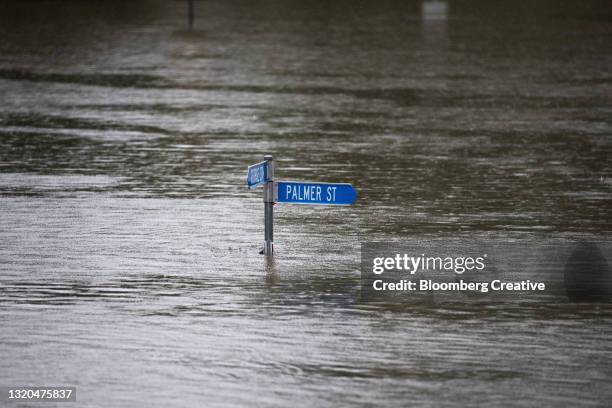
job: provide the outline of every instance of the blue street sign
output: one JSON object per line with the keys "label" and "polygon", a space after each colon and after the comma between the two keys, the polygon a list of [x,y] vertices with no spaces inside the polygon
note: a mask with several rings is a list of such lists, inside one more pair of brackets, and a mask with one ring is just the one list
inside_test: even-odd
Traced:
{"label": "blue street sign", "polygon": [[278,192],[278,202],[298,204],[346,205],[351,205],[355,200],[357,196],[357,192],[352,185],[345,183],[322,183],[300,182],[277,182]]}
{"label": "blue street sign", "polygon": [[247,184],[249,189],[255,188],[257,185],[262,184],[268,181],[268,161],[264,161],[259,163],[252,165],[248,167],[247,176]]}

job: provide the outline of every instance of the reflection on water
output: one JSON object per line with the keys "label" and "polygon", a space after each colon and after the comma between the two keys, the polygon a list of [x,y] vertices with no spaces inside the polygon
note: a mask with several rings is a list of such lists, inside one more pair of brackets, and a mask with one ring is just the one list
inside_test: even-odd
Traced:
{"label": "reflection on water", "polygon": [[[0,325],[0,384],[67,384],[79,387],[79,400],[88,405],[212,406],[277,405],[432,405],[500,404],[512,397],[513,405],[601,405],[609,399],[611,312],[608,304],[406,306],[369,304],[359,301],[359,242],[420,237],[605,239],[611,230],[610,14],[607,2],[532,2],[518,7],[482,1],[197,2],[194,30],[187,31],[186,2],[143,0],[126,2],[3,2],[0,6],[0,88],[4,97],[0,109]],[[274,153],[280,178],[352,183],[360,190],[358,203],[350,208],[276,207],[276,259],[269,263],[257,254],[263,237],[261,194],[245,189],[245,166],[260,161],[264,153]]]}

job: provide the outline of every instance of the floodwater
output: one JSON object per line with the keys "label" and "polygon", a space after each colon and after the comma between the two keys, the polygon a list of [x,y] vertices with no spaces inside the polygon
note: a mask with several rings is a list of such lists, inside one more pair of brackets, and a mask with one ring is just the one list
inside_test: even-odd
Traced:
{"label": "floodwater", "polygon": [[[198,1],[194,29],[187,30],[185,1],[5,1],[0,8],[0,386],[76,385],[79,407],[281,406],[524,406],[608,406],[612,393],[612,308],[607,304],[579,304],[382,307],[359,300],[360,242],[425,237],[540,239],[607,239],[612,229],[612,12],[607,1],[553,2],[427,1]],[[263,238],[262,191],[245,188],[246,167],[273,152],[279,179],[354,183],[360,194],[355,206],[338,208],[279,205],[275,206],[275,261],[268,262],[258,254]]]}

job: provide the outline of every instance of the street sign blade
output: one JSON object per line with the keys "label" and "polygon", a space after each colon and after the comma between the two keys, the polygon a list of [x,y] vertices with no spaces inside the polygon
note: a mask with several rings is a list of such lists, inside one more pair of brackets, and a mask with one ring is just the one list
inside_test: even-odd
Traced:
{"label": "street sign blade", "polygon": [[247,184],[249,189],[255,188],[255,187],[268,181],[268,161],[264,161],[259,163],[252,165],[248,167],[247,176]]}
{"label": "street sign blade", "polygon": [[357,191],[349,183],[327,183],[305,182],[296,182],[282,181],[277,183],[278,202],[297,204],[332,205],[352,205],[357,196]]}

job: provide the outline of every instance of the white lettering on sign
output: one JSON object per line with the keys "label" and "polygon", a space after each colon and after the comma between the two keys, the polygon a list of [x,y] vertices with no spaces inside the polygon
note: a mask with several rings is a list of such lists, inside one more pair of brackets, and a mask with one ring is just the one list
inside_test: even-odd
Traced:
{"label": "white lettering on sign", "polygon": [[318,185],[308,185],[294,184],[296,185],[286,184],[285,196],[295,201],[302,201],[321,202],[325,201],[330,202],[334,202],[336,198],[336,187],[327,187],[325,197],[323,197],[323,188]]}
{"label": "white lettering on sign", "polygon": [[264,176],[263,172],[264,168],[262,167],[257,167],[259,168],[255,168],[251,173],[251,177],[250,182],[256,182],[260,180],[263,180]]}
{"label": "white lettering on sign", "polygon": [[336,188],[338,187],[327,187],[327,195],[326,200],[329,202],[335,202],[336,192]]}

